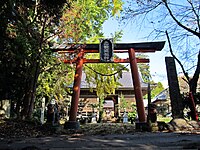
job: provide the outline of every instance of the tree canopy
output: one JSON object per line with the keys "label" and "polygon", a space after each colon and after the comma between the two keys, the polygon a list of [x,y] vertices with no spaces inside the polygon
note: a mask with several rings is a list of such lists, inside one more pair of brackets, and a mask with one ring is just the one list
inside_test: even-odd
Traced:
{"label": "tree canopy", "polygon": [[61,40],[61,43],[66,45],[70,42],[83,42],[92,37],[97,35],[99,36],[103,34],[100,31],[103,23],[108,17],[110,15],[114,15],[117,11],[121,9],[121,1],[116,0],[114,4],[108,0],[100,1],[89,1],[83,0],[73,1],[57,0],[59,1],[49,0],[35,0],[37,1],[30,0],[26,1],[16,0],[11,0],[7,1],[3,0],[0,4],[1,11],[0,16],[0,32],[2,33],[0,37],[1,41],[0,48],[0,66],[1,76],[0,80],[1,84],[0,87],[1,99],[12,99],[12,110],[23,118],[30,118],[34,107],[35,98],[37,89],[38,96],[60,95],[63,91],[59,88],[64,86],[62,81],[68,82],[70,79],[70,75],[65,79],[66,72],[73,72],[73,67],[64,65],[59,61],[51,61],[56,60],[57,56],[51,52],[50,47]]}
{"label": "tree canopy", "polygon": [[1,33],[1,41],[2,43],[0,48],[1,58],[0,66],[1,72],[1,85],[0,89],[1,93],[1,98],[6,99],[12,99],[12,111],[14,108],[17,115],[21,111],[22,118],[31,116],[35,97],[36,85],[40,70],[47,62],[43,60],[51,53],[48,45],[50,34],[54,32],[51,27],[52,24],[56,24],[61,13],[61,9],[57,9],[64,5],[64,1],[59,1],[53,5],[44,1],[34,1],[30,0],[25,2],[16,0],[12,0],[8,1],[1,1],[0,5],[1,9],[0,19],[2,27],[0,27]]}

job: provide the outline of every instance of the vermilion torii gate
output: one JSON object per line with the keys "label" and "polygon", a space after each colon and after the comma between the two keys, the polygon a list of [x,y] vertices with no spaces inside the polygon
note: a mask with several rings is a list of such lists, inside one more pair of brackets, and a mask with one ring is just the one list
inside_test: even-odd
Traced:
{"label": "vermilion torii gate", "polygon": [[129,54],[129,58],[125,59],[114,59],[111,61],[105,61],[103,62],[99,60],[101,59],[88,59],[84,58],[84,54],[87,53],[99,53],[100,44],[79,44],[79,46],[75,45],[70,45],[72,46],[66,49],[53,49],[54,52],[63,53],[74,53],[74,51],[76,51],[78,55],[75,59],[71,60],[63,59],[64,63],[76,63],[76,68],[74,80],[72,99],[71,103],[71,107],[69,115],[69,119],[67,128],[71,128],[74,129],[78,128],[78,126],[76,120],[80,91],[82,72],[83,64],[86,63],[130,63],[130,65],[132,76],[135,94],[136,104],[139,122],[141,123],[145,123],[146,119],[143,101],[142,92],[138,70],[137,63],[148,63],[150,59],[146,59],[136,58],[135,53],[136,52],[146,53],[149,52],[161,51],[163,48],[165,43],[166,42],[163,41],[159,42],[155,42],[133,43],[115,43],[113,49],[114,49],[114,53],[127,53]]}

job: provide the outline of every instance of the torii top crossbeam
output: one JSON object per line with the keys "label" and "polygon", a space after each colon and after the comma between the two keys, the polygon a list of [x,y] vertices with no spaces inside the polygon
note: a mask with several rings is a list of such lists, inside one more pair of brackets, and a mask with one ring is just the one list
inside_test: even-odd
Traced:
{"label": "torii top crossbeam", "polygon": [[[132,48],[136,51],[134,52],[143,52],[141,53],[150,52],[161,51],[163,49],[165,42],[163,41],[159,41],[161,42],[150,42],[132,43],[118,43],[114,44],[114,52],[119,53],[128,52],[129,49]],[[70,46],[66,48],[66,47],[52,49],[53,52],[65,52],[69,53],[74,51],[75,50],[79,47],[82,46],[84,50],[84,53],[98,53],[99,51],[99,44],[70,44]]]}

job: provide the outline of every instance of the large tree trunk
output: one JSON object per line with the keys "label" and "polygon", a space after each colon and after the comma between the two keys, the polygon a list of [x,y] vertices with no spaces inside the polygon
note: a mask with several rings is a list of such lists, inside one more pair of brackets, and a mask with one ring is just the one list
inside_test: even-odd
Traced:
{"label": "large tree trunk", "polygon": [[190,79],[189,82],[189,94],[190,94],[188,99],[189,103],[189,105],[191,112],[191,116],[192,120],[196,120],[198,119],[197,117],[196,108],[196,104],[195,102],[197,101],[195,96],[197,88],[198,78],[199,80],[200,68],[200,53],[199,51],[198,58],[197,67],[193,76],[194,77]]}
{"label": "large tree trunk", "polygon": [[40,70],[39,63],[41,62],[37,61],[36,65],[36,69],[33,80],[32,91],[31,98],[30,102],[29,109],[27,116],[27,118],[31,118],[32,116],[33,111],[34,107],[35,98],[36,92],[36,87],[39,75]]}
{"label": "large tree trunk", "polygon": [[25,91],[25,95],[23,99],[23,103],[22,108],[21,117],[23,120],[27,118],[27,115],[29,111],[29,107],[31,99],[31,92],[32,94],[31,90],[31,86],[30,85],[32,84],[28,82],[27,84],[30,84],[28,87],[26,93]]}
{"label": "large tree trunk", "polygon": [[197,85],[199,77],[200,71],[200,52],[199,50],[198,58],[197,67],[193,76],[193,78],[189,81],[190,93],[191,91],[194,95],[196,93]]}
{"label": "large tree trunk", "polygon": [[30,119],[32,116],[33,111],[34,107],[35,98],[36,92],[36,86],[39,74],[39,61],[35,61],[32,68],[34,70],[32,75],[31,76],[30,80],[28,80],[27,85],[28,85],[27,92],[25,93],[26,95],[23,100],[23,104],[22,119]]}

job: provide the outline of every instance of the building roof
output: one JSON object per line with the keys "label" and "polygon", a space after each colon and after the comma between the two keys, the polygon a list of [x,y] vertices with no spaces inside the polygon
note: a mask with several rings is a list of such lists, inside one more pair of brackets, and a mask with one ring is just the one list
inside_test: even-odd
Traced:
{"label": "building roof", "polygon": [[[132,90],[133,86],[133,82],[132,79],[131,72],[123,72],[122,75],[122,79],[121,77],[118,81],[122,86],[117,87],[120,89],[126,89],[131,88]],[[85,80],[86,76],[84,72],[82,75],[81,85],[81,89],[88,88],[89,88],[89,86],[87,82]],[[149,86],[147,85],[149,84],[145,83],[144,82],[140,76],[140,81],[142,89],[143,88],[147,88]],[[95,87],[94,85],[93,87]]]}
{"label": "building roof", "polygon": [[167,88],[162,91],[156,96],[155,97],[152,102],[153,103],[157,102],[158,101],[166,101],[168,99],[169,95],[169,88]]}
{"label": "building roof", "polygon": [[[133,88],[133,84],[131,72],[123,72],[122,76],[123,77],[119,79],[119,82],[122,86],[118,88]],[[143,81],[140,75],[140,81],[142,89],[143,88],[147,88],[148,86],[148,84]]]}

